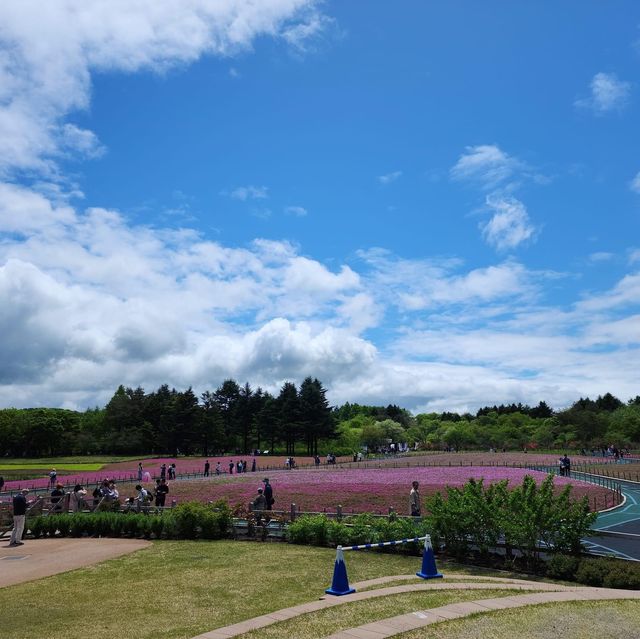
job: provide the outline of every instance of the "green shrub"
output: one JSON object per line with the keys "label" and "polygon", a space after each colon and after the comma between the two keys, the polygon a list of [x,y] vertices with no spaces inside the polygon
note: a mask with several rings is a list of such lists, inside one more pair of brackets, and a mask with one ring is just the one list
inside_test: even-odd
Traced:
{"label": "green shrub", "polygon": [[547,572],[546,573],[549,578],[571,581],[575,581],[576,577],[576,574],[580,564],[580,560],[578,557],[559,554],[553,555],[546,565]]}
{"label": "green shrub", "polygon": [[327,537],[329,545],[336,546],[340,545],[344,546],[350,544],[350,534],[349,529],[345,523],[330,519],[327,524]]}
{"label": "green shrub", "polygon": [[636,590],[640,589],[640,567],[638,564],[629,562],[624,563],[620,562],[616,562],[616,564],[611,566],[609,570],[605,575],[603,582],[603,586],[609,588],[613,588],[632,589]]}
{"label": "green shrub", "polygon": [[231,527],[231,512],[226,502],[220,501],[210,505],[206,505],[196,502],[189,502],[178,506],[172,510],[169,522],[165,522],[164,530],[172,536],[183,539],[194,539],[199,538],[216,539],[226,537]]}
{"label": "green shrub", "polygon": [[293,543],[311,545],[325,545],[328,539],[328,518],[324,515],[303,515],[290,524],[287,529],[287,535],[289,540]]}
{"label": "green shrub", "polygon": [[153,515],[149,517],[150,531],[154,535],[156,539],[160,539],[162,536],[164,528],[165,520],[164,516],[160,515]]}
{"label": "green shrub", "polygon": [[46,534],[46,526],[45,517],[41,516],[38,516],[29,521],[28,528],[36,539],[40,538],[44,534]]}
{"label": "green shrub", "polygon": [[576,574],[576,581],[583,584],[590,586],[598,587],[603,585],[604,578],[609,571],[609,567],[611,564],[611,560],[589,559],[585,559],[581,561]]}

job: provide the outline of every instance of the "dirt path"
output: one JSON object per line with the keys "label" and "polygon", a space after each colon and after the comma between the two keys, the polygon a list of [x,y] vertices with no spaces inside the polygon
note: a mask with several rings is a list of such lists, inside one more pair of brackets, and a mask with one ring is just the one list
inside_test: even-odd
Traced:
{"label": "dirt path", "polygon": [[65,539],[50,539],[26,540],[23,546],[8,547],[8,539],[0,544],[0,588],[37,579],[94,564],[151,546],[151,542],[143,540],[133,539],[90,538],[76,539],[63,538]]}

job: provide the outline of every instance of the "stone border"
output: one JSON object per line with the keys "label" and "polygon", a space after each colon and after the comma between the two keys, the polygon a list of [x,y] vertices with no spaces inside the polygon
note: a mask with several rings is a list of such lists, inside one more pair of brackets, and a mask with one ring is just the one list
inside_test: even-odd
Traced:
{"label": "stone border", "polygon": [[587,588],[576,591],[566,591],[544,592],[456,603],[440,607],[396,616],[335,633],[328,636],[324,639],[382,639],[434,624],[486,612],[550,603],[577,601],[590,601],[622,599],[640,599],[640,591],[619,590],[596,588]]}
{"label": "stone border", "polygon": [[[198,635],[195,639],[227,639],[305,614],[340,605],[390,595],[414,592],[454,590],[486,590],[487,588],[520,591],[536,591],[519,597],[532,597],[536,594],[543,595],[543,600],[521,600],[527,603],[512,603],[519,598],[505,597],[513,602],[504,608],[537,603],[554,602],[553,596],[557,594],[569,595],[570,599],[559,599],[568,601],[588,599],[627,598],[640,598],[640,591],[628,591],[564,586],[557,584],[503,578],[487,577],[485,582],[422,582],[355,593],[339,597],[322,597],[318,600],[276,611]],[[343,639],[358,637],[384,637],[406,631],[389,625],[387,620],[383,620],[341,632],[330,636]],[[409,577],[408,575],[397,575],[356,583],[359,588]],[[454,608],[470,604],[474,604],[465,615],[495,609],[473,602],[451,604]],[[429,622],[413,613],[397,617],[404,623],[404,617],[417,620],[421,623],[415,627],[435,622],[428,616]],[[599,595],[594,597],[584,596],[585,593],[595,591]],[[456,618],[448,612],[432,619],[444,620],[444,614],[450,614],[450,618]],[[601,592],[614,594],[615,596],[599,596]],[[428,611],[423,611],[420,615],[426,615]],[[361,630],[362,634],[352,634]],[[378,623],[379,629],[373,629]],[[455,616],[466,616],[461,613]]]}

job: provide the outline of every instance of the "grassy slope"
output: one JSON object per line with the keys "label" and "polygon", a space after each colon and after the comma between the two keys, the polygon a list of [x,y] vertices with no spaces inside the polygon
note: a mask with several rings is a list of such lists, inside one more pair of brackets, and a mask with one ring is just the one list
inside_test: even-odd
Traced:
{"label": "grassy slope", "polygon": [[497,639],[637,639],[640,635],[640,603],[636,601],[604,601],[602,602],[574,602],[542,605],[478,615],[465,619],[451,621],[399,635],[398,639]]}
{"label": "grassy slope", "polygon": [[[0,590],[0,636],[4,639],[114,639],[188,639],[202,632],[318,598],[332,580],[334,550],[290,545],[224,541],[212,542],[154,542],[152,548],[94,566]],[[446,624],[433,630],[424,629],[405,638],[440,637],[450,639],[531,637],[537,639],[607,637],[636,638],[640,617],[639,602],[594,604],[581,602],[499,613]],[[293,622],[283,622],[260,632],[260,636],[310,638],[324,635],[328,625],[332,631],[409,611],[426,608],[452,602],[500,595],[498,584],[488,582],[486,591],[414,593],[367,601],[313,614]],[[391,554],[353,553],[347,559],[350,583],[387,575],[412,574],[420,565],[420,558]],[[559,625],[596,630],[596,634],[558,634]],[[446,564],[440,567],[452,581],[457,572],[468,572]],[[556,632],[531,634],[556,624]],[[478,578],[491,571],[472,570]]]}
{"label": "grassy slope", "polygon": [[[4,639],[111,639],[144,638],[163,639],[190,638],[204,631],[317,598],[331,582],[335,551],[280,544],[221,542],[157,542],[149,549],[91,567],[0,590],[0,636]],[[349,579],[354,581],[392,574],[408,574],[419,568],[420,558],[395,555],[355,554],[348,558]],[[7,615],[6,611],[20,611]]]}

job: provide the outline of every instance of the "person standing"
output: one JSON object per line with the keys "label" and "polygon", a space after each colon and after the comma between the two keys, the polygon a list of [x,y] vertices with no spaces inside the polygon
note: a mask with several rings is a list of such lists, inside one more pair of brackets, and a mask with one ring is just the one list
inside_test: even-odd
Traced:
{"label": "person standing", "polygon": [[234,464],[233,460],[232,459],[229,463],[229,474],[231,475],[233,474]]}
{"label": "person standing", "polygon": [[160,479],[166,479],[167,470],[166,465],[167,464],[163,463],[160,468]]}
{"label": "person standing", "polygon": [[416,517],[421,517],[421,508],[419,492],[419,485],[418,481],[412,481],[412,488],[410,492],[410,506],[411,516]]}
{"label": "person standing", "polygon": [[255,456],[252,460],[251,472],[256,472],[256,461]]}
{"label": "person standing", "polygon": [[137,512],[146,512],[148,504],[148,491],[139,484],[135,486],[135,490],[138,491],[135,499],[136,503],[136,508]]}
{"label": "person standing", "polygon": [[18,495],[14,496],[12,501],[13,505],[13,528],[9,546],[12,547],[23,545],[22,538],[24,530],[27,507],[27,501],[26,496],[30,490],[24,488]]}
{"label": "person standing", "polygon": [[166,496],[169,492],[169,487],[166,482],[166,480],[160,480],[160,483],[157,485],[155,499],[156,497],[156,507],[165,507]]}
{"label": "person standing", "polygon": [[221,467],[221,463],[218,461],[216,465],[216,470],[215,468],[216,475],[220,475],[222,471]]}
{"label": "person standing", "polygon": [[266,502],[266,509],[271,511],[274,501],[275,501],[273,497],[273,491],[272,487],[268,478],[264,478],[263,483],[265,484],[264,491],[264,495]]}
{"label": "person standing", "polygon": [[57,473],[55,468],[53,468],[49,473],[49,477],[50,485],[52,489],[56,486],[57,477]]}
{"label": "person standing", "polygon": [[138,467],[137,473],[138,481],[141,482],[143,478],[143,467],[141,462],[139,462]]}
{"label": "person standing", "polygon": [[204,477],[209,477],[210,471],[210,465],[209,460],[207,460],[204,465],[204,474],[203,472]]}

